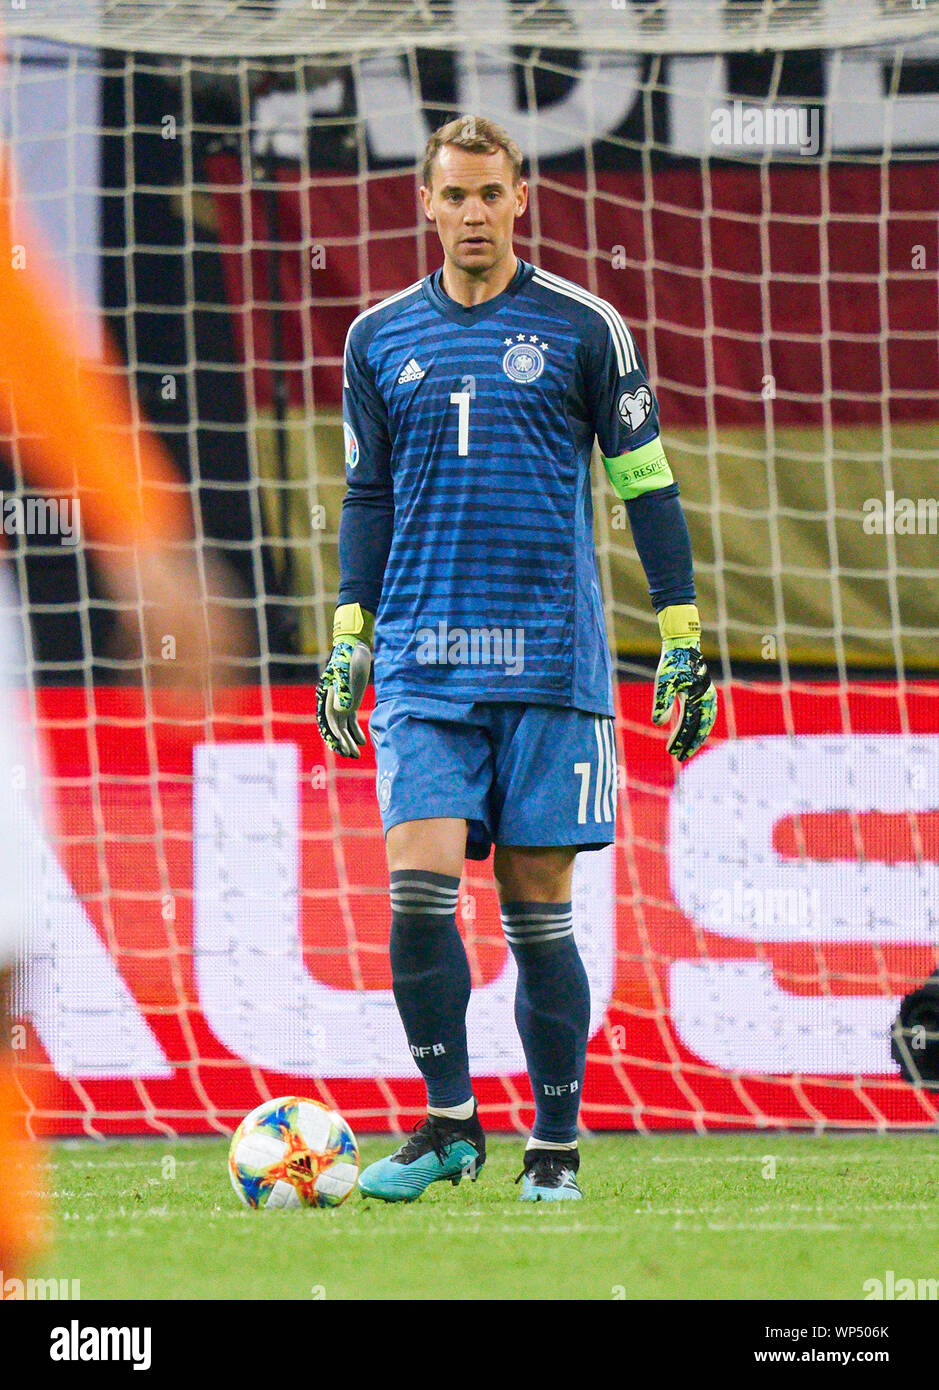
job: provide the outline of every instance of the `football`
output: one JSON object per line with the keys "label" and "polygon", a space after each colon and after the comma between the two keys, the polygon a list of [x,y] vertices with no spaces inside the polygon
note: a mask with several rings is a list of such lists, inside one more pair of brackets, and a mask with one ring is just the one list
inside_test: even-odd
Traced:
{"label": "football", "polygon": [[277,1209],[338,1206],[348,1197],[356,1183],[359,1167],[358,1145],[353,1132],[340,1114],[317,1101],[293,1095],[269,1100],[253,1110],[242,1120],[231,1140],[228,1165],[231,1182],[240,1199],[250,1208]]}

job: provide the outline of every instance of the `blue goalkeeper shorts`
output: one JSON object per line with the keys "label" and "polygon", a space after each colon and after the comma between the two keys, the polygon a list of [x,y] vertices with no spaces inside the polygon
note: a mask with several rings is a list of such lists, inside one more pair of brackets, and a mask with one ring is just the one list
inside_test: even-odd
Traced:
{"label": "blue goalkeeper shorts", "polygon": [[599,849],[615,840],[617,768],[613,719],[567,707],[497,702],[454,703],[415,696],[399,696],[377,703],[369,723],[376,754],[378,804],[385,832],[398,823],[427,818],[463,818],[469,822],[467,859],[486,859],[494,843],[511,846],[578,846],[582,849]]}

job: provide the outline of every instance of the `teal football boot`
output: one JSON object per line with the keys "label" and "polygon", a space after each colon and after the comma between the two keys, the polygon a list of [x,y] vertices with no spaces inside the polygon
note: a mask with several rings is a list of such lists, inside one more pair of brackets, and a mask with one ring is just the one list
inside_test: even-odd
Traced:
{"label": "teal football boot", "polygon": [[485,1138],[476,1111],[469,1121],[457,1121],[431,1115],[419,1124],[404,1145],[395,1153],[368,1166],[359,1176],[358,1185],[362,1195],[388,1202],[413,1201],[420,1197],[432,1182],[447,1180],[457,1186],[465,1175],[475,1181],[485,1162]]}
{"label": "teal football boot", "polygon": [[581,1200],[583,1195],[578,1185],[576,1177],[580,1162],[578,1150],[551,1150],[534,1148],[524,1151],[524,1170],[515,1181],[523,1183],[520,1200],[529,1202],[542,1201]]}

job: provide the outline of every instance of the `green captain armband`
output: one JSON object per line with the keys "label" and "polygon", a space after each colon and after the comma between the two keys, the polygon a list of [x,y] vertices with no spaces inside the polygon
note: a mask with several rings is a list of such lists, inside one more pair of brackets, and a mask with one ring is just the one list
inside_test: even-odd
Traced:
{"label": "green captain armband", "polygon": [[614,491],[622,500],[632,500],[647,492],[666,487],[674,481],[660,438],[656,438],[635,450],[614,458],[603,458],[604,465]]}

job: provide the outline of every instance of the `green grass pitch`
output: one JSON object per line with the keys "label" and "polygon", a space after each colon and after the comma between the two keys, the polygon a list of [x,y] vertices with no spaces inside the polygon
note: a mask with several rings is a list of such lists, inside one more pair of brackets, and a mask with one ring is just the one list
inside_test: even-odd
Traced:
{"label": "green grass pitch", "polygon": [[[330,1211],[254,1212],[241,1207],[228,1181],[225,1140],[65,1142],[49,1147],[49,1189],[56,1215],[54,1244],[33,1273],[48,1278],[81,1279],[81,1299],[574,1299],[862,1299],[864,1282],[893,1270],[896,1278],[939,1277],[939,1136],[918,1133],[892,1136],[689,1135],[599,1137],[582,1142],[583,1203],[520,1204],[514,1180],[521,1168],[522,1140],[493,1137],[486,1167],[476,1184],[435,1184],[416,1204],[388,1206],[352,1195],[342,1207]],[[363,1165],[389,1151],[389,1140],[371,1137],[362,1143]]]}

